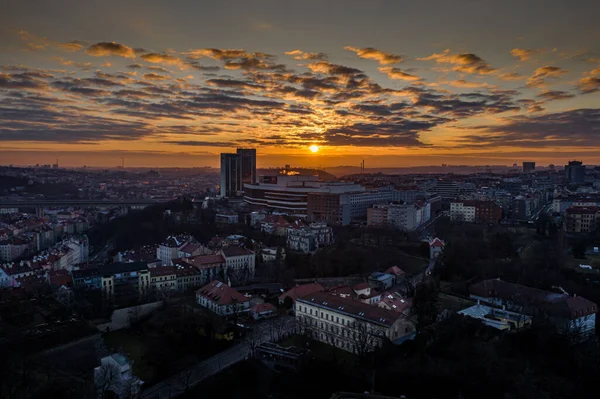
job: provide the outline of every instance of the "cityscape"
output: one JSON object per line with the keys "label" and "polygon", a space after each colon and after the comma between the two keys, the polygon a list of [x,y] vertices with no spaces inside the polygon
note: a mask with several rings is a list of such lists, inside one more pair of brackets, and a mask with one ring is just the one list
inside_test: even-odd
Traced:
{"label": "cityscape", "polygon": [[60,0],[52,4],[11,0],[0,17],[0,309],[0,399],[167,399],[171,398],[344,399],[574,399],[596,397],[600,359],[598,304],[600,300],[600,92],[599,3],[583,0],[578,5],[552,0],[544,2],[428,1],[413,4],[375,1],[231,2],[90,1],[77,4]]}

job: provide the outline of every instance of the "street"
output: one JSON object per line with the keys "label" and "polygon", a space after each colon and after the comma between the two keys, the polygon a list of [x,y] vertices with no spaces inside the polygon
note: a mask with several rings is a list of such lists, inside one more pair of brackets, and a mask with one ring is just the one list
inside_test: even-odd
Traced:
{"label": "street", "polygon": [[[173,398],[177,397],[205,379],[218,373],[222,370],[247,358],[250,353],[250,346],[245,342],[240,342],[234,346],[181,372],[146,389],[141,392],[140,397],[148,399],[160,399]],[[258,332],[257,340],[259,343],[271,341],[271,331],[269,327],[269,320],[255,325]],[[290,316],[284,316],[285,322],[283,331],[286,335],[295,332],[295,318]]]}

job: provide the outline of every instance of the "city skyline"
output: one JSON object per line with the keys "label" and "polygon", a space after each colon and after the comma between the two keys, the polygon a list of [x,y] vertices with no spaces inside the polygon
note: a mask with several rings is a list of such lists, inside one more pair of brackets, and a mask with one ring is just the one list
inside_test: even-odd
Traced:
{"label": "city skyline", "polygon": [[157,1],[87,4],[62,1],[49,5],[15,0],[0,17],[0,128],[0,164],[52,164],[58,159],[61,166],[118,166],[124,157],[127,167],[168,167],[219,166],[219,154],[240,147],[258,148],[257,167],[272,167],[287,164],[317,168],[359,164],[364,159],[368,168],[440,165],[510,165],[527,161],[561,166],[576,158],[588,165],[599,164],[600,103],[600,47],[596,40],[600,29],[594,18],[595,1],[581,1],[577,8],[558,1],[504,2],[462,0],[458,2],[429,1],[408,5],[381,2],[304,2],[300,4],[233,2],[226,4],[199,4],[182,0],[167,6]]}

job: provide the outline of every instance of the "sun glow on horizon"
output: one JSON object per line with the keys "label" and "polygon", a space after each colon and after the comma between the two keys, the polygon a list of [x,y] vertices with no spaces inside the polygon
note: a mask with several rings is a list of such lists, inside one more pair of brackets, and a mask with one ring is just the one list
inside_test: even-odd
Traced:
{"label": "sun glow on horizon", "polygon": [[309,148],[312,153],[316,153],[320,150],[319,146],[315,145],[311,145]]}

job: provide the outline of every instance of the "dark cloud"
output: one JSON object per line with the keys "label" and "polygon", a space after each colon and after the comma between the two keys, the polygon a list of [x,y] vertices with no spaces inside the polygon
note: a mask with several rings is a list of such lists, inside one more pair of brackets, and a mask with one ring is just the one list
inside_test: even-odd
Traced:
{"label": "dark cloud", "polygon": [[141,64],[131,64],[127,66],[127,68],[134,69],[139,69],[143,67]]}
{"label": "dark cloud", "polygon": [[168,144],[172,144],[184,146],[192,146],[213,147],[232,147],[236,146],[236,143],[220,141],[201,141],[185,140],[183,141],[163,141],[163,143]]}
{"label": "dark cloud", "polygon": [[101,42],[93,45],[89,47],[86,51],[87,55],[98,56],[119,56],[127,58],[135,58],[136,54],[132,48],[122,44],[114,42]]}
{"label": "dark cloud", "polygon": [[167,80],[171,78],[168,76],[152,73],[147,73],[142,75],[143,78],[148,80],[157,81]]}
{"label": "dark cloud", "polygon": [[320,62],[309,64],[308,66],[313,72],[326,74],[331,75],[353,76],[357,77],[361,76],[365,76],[361,70],[341,65],[335,64],[325,61],[320,61]]}
{"label": "dark cloud", "polygon": [[481,135],[469,135],[464,138],[469,142],[495,146],[500,145],[512,145],[524,147],[565,146],[600,146],[600,109],[577,109],[568,111],[534,116],[517,116],[504,119],[503,123],[496,125],[477,126],[469,129],[480,131]]}
{"label": "dark cloud", "polygon": [[563,100],[575,97],[576,96],[572,94],[564,91],[557,91],[547,90],[549,91],[545,91],[542,93],[537,95],[537,97],[545,101]]}

